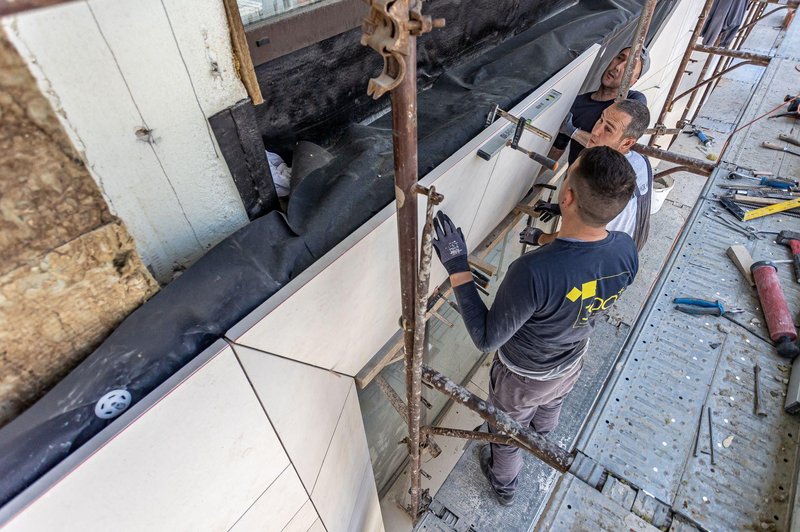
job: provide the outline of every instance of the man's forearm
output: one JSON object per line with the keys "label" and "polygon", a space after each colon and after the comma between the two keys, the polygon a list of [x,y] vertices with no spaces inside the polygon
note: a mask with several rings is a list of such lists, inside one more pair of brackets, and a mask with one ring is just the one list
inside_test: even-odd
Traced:
{"label": "man's forearm", "polygon": [[451,285],[454,288],[468,283],[473,282],[473,277],[471,272],[460,272],[458,273],[452,274],[449,276]]}
{"label": "man's forearm", "polygon": [[[550,150],[547,157],[556,161],[560,160],[560,159],[563,154],[565,150],[557,148],[554,145]],[[542,173],[546,171],[547,170],[543,167],[541,170]]]}

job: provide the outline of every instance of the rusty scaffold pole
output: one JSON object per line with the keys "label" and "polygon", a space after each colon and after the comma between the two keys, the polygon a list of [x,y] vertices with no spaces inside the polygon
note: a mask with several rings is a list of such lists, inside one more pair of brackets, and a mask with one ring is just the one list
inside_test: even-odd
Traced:
{"label": "rusty scaffold pole", "polygon": [[626,99],[632,83],[633,74],[637,60],[641,54],[655,9],[658,0],[647,0],[642,8],[637,24],[634,37],[623,74],[620,86],[615,100],[620,101]]}
{"label": "rusty scaffold pole", "polygon": [[[370,11],[362,26],[363,32],[361,42],[379,52],[384,58],[384,72],[369,81],[368,93],[377,99],[387,92],[391,94],[395,180],[401,287],[401,326],[403,331],[406,384],[406,419],[408,426],[407,448],[410,457],[411,497],[410,513],[415,522],[420,513],[421,491],[421,421],[422,355],[424,347],[425,318],[431,249],[430,230],[423,238],[422,263],[423,275],[418,275],[418,244],[417,193],[428,194],[429,219],[432,215],[432,206],[440,196],[418,186],[417,135],[416,40],[418,36],[444,24],[442,19],[433,20],[421,14],[421,0],[364,0],[370,5]],[[424,272],[426,260],[428,272]]]}
{"label": "rusty scaffold pole", "polygon": [[[672,104],[684,73],[689,62],[697,40],[706,22],[714,0],[706,0],[699,17],[681,61],[669,90],[664,104],[655,125],[658,128],[664,128],[667,114],[672,110]],[[656,133],[651,136],[649,142],[649,146],[654,147],[659,135]]]}

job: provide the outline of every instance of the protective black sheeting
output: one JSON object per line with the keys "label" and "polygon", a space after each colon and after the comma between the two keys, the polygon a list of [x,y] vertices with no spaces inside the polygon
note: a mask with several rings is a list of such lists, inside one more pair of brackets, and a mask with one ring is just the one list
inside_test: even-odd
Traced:
{"label": "protective black sheeting", "polygon": [[[378,76],[384,61],[375,51],[360,44],[361,28],[356,28],[256,67],[256,74],[266,102],[255,109],[266,147],[287,159],[298,139],[327,145],[335,131],[340,131],[350,124],[362,121],[389,106],[387,97],[376,102],[366,94],[367,76]],[[478,56],[497,44],[564,9],[577,4],[577,0],[424,0],[423,10],[426,15],[446,19],[446,26],[424,35],[418,39],[418,85],[423,90],[430,86],[444,70]],[[368,11],[365,3],[364,14]]]}
{"label": "protective black sheeting", "polygon": [[[30,409],[0,430],[0,506],[17,494],[111,422],[94,416],[95,403],[106,393],[117,388],[129,391],[135,404],[255,308],[393,200],[391,117],[387,115],[369,126],[349,125],[330,149],[331,162],[308,173],[294,189],[288,205],[288,221],[277,211],[257,219],[212,249],[181,276],[126,319],[95,352]],[[631,20],[643,0],[595,0],[583,2],[523,32],[468,64],[446,71],[419,99],[419,164],[421,176],[442,162],[481,130],[491,102],[510,108],[588,47]],[[659,8],[674,3],[660,1]]]}

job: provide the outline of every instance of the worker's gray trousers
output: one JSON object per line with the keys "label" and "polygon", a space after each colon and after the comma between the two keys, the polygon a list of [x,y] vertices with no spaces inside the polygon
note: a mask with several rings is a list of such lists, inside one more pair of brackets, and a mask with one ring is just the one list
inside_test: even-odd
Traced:
{"label": "worker's gray trousers", "polygon": [[[572,389],[580,374],[583,364],[582,360],[564,375],[553,380],[539,381],[521,376],[511,371],[496,356],[490,371],[490,387],[488,400],[494,406],[506,412],[523,426],[528,426],[543,436],[552,431],[557,425],[563,400]],[[516,488],[518,475],[523,465],[522,450],[514,446],[491,444],[492,456],[490,471],[490,480],[498,493],[512,493]],[[490,425],[490,431],[495,432]]]}

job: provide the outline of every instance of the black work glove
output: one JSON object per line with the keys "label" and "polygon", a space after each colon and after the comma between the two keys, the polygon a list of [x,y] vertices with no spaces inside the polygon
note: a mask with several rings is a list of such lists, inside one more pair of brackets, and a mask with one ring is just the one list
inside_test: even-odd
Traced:
{"label": "black work glove", "polygon": [[433,221],[435,233],[435,237],[432,243],[437,254],[444,267],[450,275],[457,273],[470,271],[467,256],[468,254],[465,239],[460,228],[456,228],[451,219],[440,210]]}
{"label": "black work glove", "polygon": [[578,129],[573,123],[573,115],[570,111],[565,117],[560,127],[559,132],[571,138]]}
{"label": "black work glove", "polygon": [[550,220],[556,216],[560,216],[561,212],[560,207],[558,203],[552,203],[540,202],[535,205],[533,209],[534,211],[539,213],[539,218],[542,222],[546,222]]}
{"label": "black work glove", "polygon": [[534,246],[538,246],[538,240],[543,233],[541,229],[528,226],[520,233],[520,243]]}

